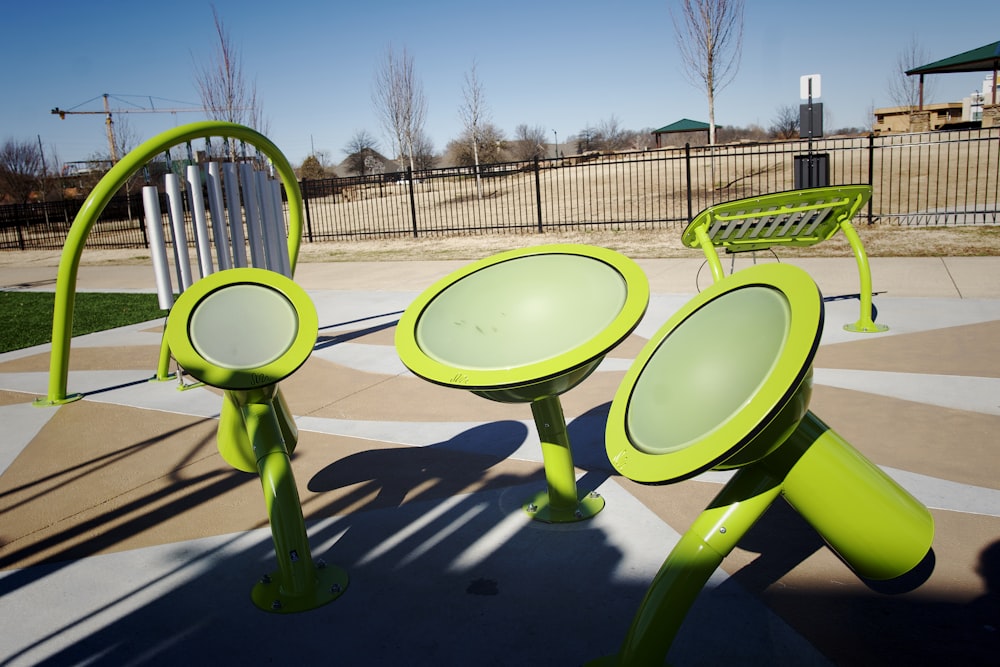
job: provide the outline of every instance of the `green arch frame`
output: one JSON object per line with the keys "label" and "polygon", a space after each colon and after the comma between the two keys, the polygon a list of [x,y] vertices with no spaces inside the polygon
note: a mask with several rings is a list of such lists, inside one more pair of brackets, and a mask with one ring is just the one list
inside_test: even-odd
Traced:
{"label": "green arch frame", "polygon": [[278,147],[265,136],[249,127],[224,121],[203,121],[176,127],[144,142],[131,151],[109,170],[86,199],[72,224],[66,239],[58,268],[53,316],[52,345],[47,396],[34,401],[35,406],[50,406],[63,404],[82,398],[81,394],[67,395],[67,385],[77,278],[80,261],[87,238],[94,224],[116,192],[151,159],[171,148],[193,140],[216,136],[240,140],[253,146],[271,160],[286,190],[289,212],[288,220],[289,231],[287,240],[290,264],[293,272],[297,261],[303,226],[303,206],[301,193],[293,168]]}

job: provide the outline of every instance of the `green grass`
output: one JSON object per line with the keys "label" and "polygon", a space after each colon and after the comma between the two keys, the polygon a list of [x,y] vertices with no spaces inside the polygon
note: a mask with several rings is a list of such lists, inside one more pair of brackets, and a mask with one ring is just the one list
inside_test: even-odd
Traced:
{"label": "green grass", "polygon": [[[162,318],[166,315],[159,307],[156,293],[108,293],[82,292],[76,294],[72,333],[74,336]],[[0,295],[0,353],[51,342],[52,322],[55,294],[50,292],[2,291]]]}

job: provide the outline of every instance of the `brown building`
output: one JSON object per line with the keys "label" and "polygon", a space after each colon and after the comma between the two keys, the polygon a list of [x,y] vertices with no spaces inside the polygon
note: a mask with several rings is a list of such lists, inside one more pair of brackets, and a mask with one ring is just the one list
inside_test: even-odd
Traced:
{"label": "brown building", "polygon": [[875,122],[872,128],[875,134],[928,131],[939,130],[948,125],[955,125],[966,121],[963,111],[967,106],[962,102],[951,102],[947,103],[931,104],[924,105],[922,112],[907,106],[881,108],[874,110]]}

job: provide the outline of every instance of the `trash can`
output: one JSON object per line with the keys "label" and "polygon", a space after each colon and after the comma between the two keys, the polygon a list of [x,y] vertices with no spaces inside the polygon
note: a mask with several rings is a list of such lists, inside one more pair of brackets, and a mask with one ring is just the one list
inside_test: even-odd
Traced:
{"label": "trash can", "polygon": [[825,153],[814,153],[816,154],[798,155],[794,156],[794,188],[799,189],[817,187],[825,187],[829,185],[829,154]]}

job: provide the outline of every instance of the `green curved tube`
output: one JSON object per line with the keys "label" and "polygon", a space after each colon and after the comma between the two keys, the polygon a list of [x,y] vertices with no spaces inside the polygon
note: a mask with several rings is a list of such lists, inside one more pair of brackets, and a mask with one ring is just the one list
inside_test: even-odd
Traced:
{"label": "green curved tube", "polygon": [[680,539],[654,578],[637,612],[619,653],[609,663],[626,667],[661,667],[686,615],[709,578],[724,559],[778,496],[781,490],[781,482],[755,465],[739,471],[722,490]]}
{"label": "green curved tube", "polygon": [[848,240],[858,265],[860,281],[859,295],[860,303],[860,309],[859,320],[852,324],[843,325],[845,330],[862,333],[874,333],[888,330],[888,326],[876,324],[872,317],[872,283],[870,266],[862,241],[849,221],[843,220],[840,224],[841,229]]}
{"label": "green curved tube", "polygon": [[720,259],[714,249],[712,242],[703,226],[699,226],[695,230],[696,237],[703,250],[715,282],[721,281],[725,276],[723,267]]}
{"label": "green curved tube", "polygon": [[299,496],[292,471],[288,452],[282,437],[282,428],[271,398],[259,399],[249,394],[235,397],[240,406],[247,435],[251,441],[262,486],[280,573],[282,593],[295,598],[310,595],[316,587],[316,570],[311,557]]}
{"label": "green curved tube", "polygon": [[805,416],[783,448],[800,455],[783,480],[782,492],[788,503],[814,527],[833,551],[860,576],[875,580],[887,580],[903,575],[921,562],[931,547],[935,531],[933,518],[927,508],[810,411]]}
{"label": "green curved tube", "polygon": [[565,419],[560,400],[557,395],[536,400],[530,404],[540,439],[548,491],[548,499],[549,505],[554,513],[572,513],[577,509],[578,501],[574,466]]}
{"label": "green curved tube", "polygon": [[[169,367],[171,358],[169,345],[165,336],[162,336],[157,366],[157,372],[155,378],[158,381],[166,381],[172,378]],[[50,375],[50,384],[51,382],[51,373]]]}
{"label": "green curved tube", "polygon": [[780,493],[822,537],[832,550],[853,570],[865,578],[882,580],[900,576],[918,565],[930,550],[934,534],[934,523],[930,511],[811,412],[807,411],[799,425],[782,446],[764,459],[740,469],[680,539],[653,580],[641,604],[619,653],[609,664],[628,666],[662,665],[685,616],[709,577]]}

